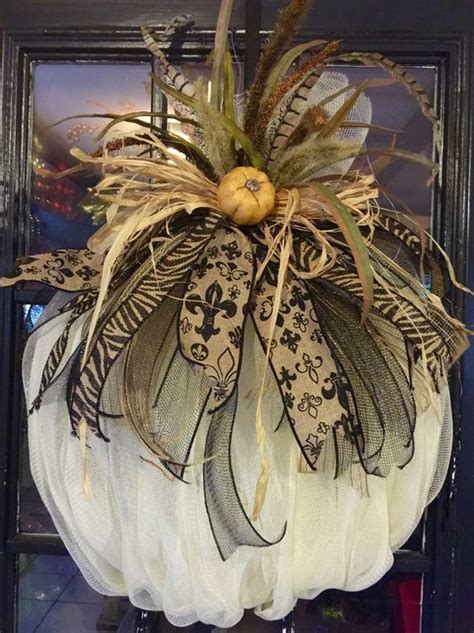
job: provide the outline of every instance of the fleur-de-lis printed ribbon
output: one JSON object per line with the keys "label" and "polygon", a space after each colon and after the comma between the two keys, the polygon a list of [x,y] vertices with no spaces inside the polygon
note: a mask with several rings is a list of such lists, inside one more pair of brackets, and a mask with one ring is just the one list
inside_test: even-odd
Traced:
{"label": "fleur-de-lis printed ribbon", "polygon": [[7,287],[20,282],[40,282],[61,290],[72,292],[87,290],[98,286],[101,272],[104,255],[94,253],[87,249],[61,249],[46,253],[18,258],[14,269],[4,277],[0,277],[0,287]]}
{"label": "fleur-de-lis printed ribbon", "polygon": [[239,230],[229,227],[218,228],[200,259],[196,262],[182,306],[179,327],[179,338],[182,352],[187,359],[202,366],[212,386],[212,398],[209,404],[211,410],[222,406],[232,394],[239,374],[243,332],[254,275],[254,258],[250,242]]}
{"label": "fleur-de-lis printed ribbon", "polygon": [[[235,420],[238,398],[237,384],[240,370],[244,331],[255,274],[255,267],[251,244],[244,234],[231,226],[219,227],[200,258],[195,264],[182,305],[179,322],[179,343],[182,354],[190,361],[201,366],[209,381],[211,395],[201,413],[211,415],[207,434],[203,468],[204,495],[211,528],[221,557],[224,561],[240,546],[266,547],[272,544],[253,525],[245,510],[236,486],[230,457],[233,427]],[[189,438],[189,445],[193,441],[195,432]],[[283,537],[285,530],[283,525],[282,533],[278,540]]]}
{"label": "fleur-de-lis printed ribbon", "polygon": [[318,460],[327,437],[335,426],[339,426],[348,414],[337,366],[320,328],[317,316],[304,283],[295,277],[290,277],[284,287],[272,341],[268,341],[269,323],[272,314],[275,289],[274,278],[269,268],[257,285],[254,293],[253,316],[255,326],[265,350],[271,345],[270,364],[281,393],[286,412],[296,439],[309,466],[316,470]]}

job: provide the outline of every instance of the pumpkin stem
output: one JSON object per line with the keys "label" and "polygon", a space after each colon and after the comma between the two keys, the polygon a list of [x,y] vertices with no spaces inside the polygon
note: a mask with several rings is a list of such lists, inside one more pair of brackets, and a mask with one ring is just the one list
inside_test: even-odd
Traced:
{"label": "pumpkin stem", "polygon": [[246,181],[245,185],[248,190],[254,193],[260,191],[261,187],[260,182],[256,179],[250,179]]}

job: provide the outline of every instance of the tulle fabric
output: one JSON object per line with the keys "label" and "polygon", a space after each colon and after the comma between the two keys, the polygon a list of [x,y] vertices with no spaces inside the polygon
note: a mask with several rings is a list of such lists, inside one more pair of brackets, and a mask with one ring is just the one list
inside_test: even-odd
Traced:
{"label": "tulle fabric", "polygon": [[[154,456],[121,420],[101,420],[108,442],[89,434],[86,464],[90,483],[90,499],[84,495],[80,442],[71,432],[65,396],[58,384],[57,392],[29,417],[30,468],[40,493],[69,552],[94,590],[107,595],[128,595],[133,604],[144,609],[164,611],[170,622],[180,627],[199,621],[225,628],[235,625],[249,607],[266,619],[281,619],[292,609],[298,598],[313,598],[326,589],[362,590],[376,582],[393,564],[392,552],[404,543],[418,523],[427,504],[436,496],[446,473],[451,447],[451,419],[448,388],[444,386],[416,421],[414,458],[402,469],[393,469],[388,477],[365,476],[359,465],[335,479],[332,472],[304,472],[300,451],[287,423],[278,425],[278,397],[269,388],[266,392],[264,414],[267,430],[266,450],[270,461],[270,484],[262,515],[256,527],[268,540],[277,540],[287,525],[285,535],[277,544],[263,548],[241,547],[225,562],[219,555],[206,511],[203,488],[202,459],[206,421],[199,428],[184,483],[166,476]],[[232,462],[236,484],[243,505],[250,513],[260,461],[255,444],[255,409],[261,370],[257,357],[252,361],[255,334],[248,325],[245,335],[245,361],[239,382],[239,404],[232,442]],[[70,296],[59,292],[38,328],[29,339],[24,358],[24,382],[28,407],[38,392],[40,376],[49,352],[69,316],[56,311]],[[68,372],[67,360],[80,342],[87,314],[74,323],[63,369]],[[176,397],[185,409],[188,393],[178,393]]]}

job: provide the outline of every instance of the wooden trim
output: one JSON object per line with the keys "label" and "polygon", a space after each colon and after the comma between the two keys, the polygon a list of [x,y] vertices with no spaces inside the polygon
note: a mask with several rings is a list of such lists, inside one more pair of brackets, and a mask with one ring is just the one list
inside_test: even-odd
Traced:
{"label": "wooden trim", "polygon": [[254,79],[256,67],[260,56],[260,35],[262,16],[261,6],[259,2],[255,2],[255,0],[246,0],[245,41],[245,85],[247,89]]}
{"label": "wooden trim", "polygon": [[27,554],[50,555],[67,555],[68,551],[61,539],[58,535],[48,534],[18,534],[11,538],[7,542],[7,551],[11,554]]}

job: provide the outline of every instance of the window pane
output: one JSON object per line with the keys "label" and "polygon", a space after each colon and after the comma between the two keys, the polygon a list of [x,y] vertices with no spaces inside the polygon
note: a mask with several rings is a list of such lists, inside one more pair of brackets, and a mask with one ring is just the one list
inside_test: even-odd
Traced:
{"label": "window pane", "polygon": [[26,424],[25,422],[22,429],[21,463],[20,480],[20,492],[19,499],[20,503],[19,524],[19,528],[20,532],[31,533],[48,533],[55,534],[57,531],[51,518],[41,499],[31,474],[28,456],[28,438]]}
{"label": "window pane", "polygon": [[29,333],[33,330],[42,314],[44,310],[45,306],[41,304],[23,304],[22,306],[24,322],[24,325],[27,333]]}
{"label": "window pane", "polygon": [[[150,67],[149,63],[111,64],[95,63],[73,64],[40,63],[35,67],[33,98],[33,163],[29,253],[43,252],[62,247],[82,247],[96,227],[92,224],[90,216],[82,211],[80,203],[99,177],[99,173],[82,172],[62,179],[53,179],[37,173],[38,168],[59,172],[78,163],[69,153],[72,146],[91,152],[97,148],[96,136],[109,120],[104,118],[76,118],[56,124],[63,119],[81,114],[110,113],[123,114],[135,111],[149,111],[151,106]],[[133,128],[132,124],[122,124],[116,129],[122,131]]]}
{"label": "window pane", "polygon": [[123,630],[132,631],[134,629],[126,626],[126,621],[134,622],[135,614],[127,598],[102,596],[93,590],[83,578],[72,559],[67,556],[19,555],[19,577],[17,611],[17,626],[16,633],[91,633],[97,631],[117,631],[119,626],[123,624]]}
{"label": "window pane", "polygon": [[[56,529],[49,514],[44,505],[39,495],[31,474],[28,455],[28,437],[27,430],[26,415],[22,415],[21,442],[20,466],[19,487],[19,531],[30,533],[56,533]],[[23,339],[27,336],[36,325],[44,309],[44,305],[36,304],[22,304],[24,332],[23,330]]]}
{"label": "window pane", "polygon": [[[372,124],[397,131],[393,132],[370,129],[367,136],[367,148],[372,149],[391,146],[394,141],[396,148],[424,154],[428,159],[432,159],[433,151],[433,137],[431,124],[421,112],[417,102],[402,85],[394,82],[389,85],[371,88],[366,91],[372,103]],[[397,159],[386,165],[377,160],[377,154],[369,154],[371,162],[381,169],[376,173],[382,185],[397,210],[403,211],[400,200],[414,213],[425,228],[429,228],[431,224],[432,204],[432,189],[426,185],[431,173],[426,167],[407,160]],[[372,80],[386,80],[388,76],[381,69],[362,66],[332,66],[331,71],[346,74],[350,84],[358,84],[363,81]],[[437,82],[437,69],[433,66],[408,66],[409,73],[421,84],[431,101],[433,101]]]}
{"label": "window pane", "polygon": [[328,633],[416,633],[420,630],[422,576],[400,575],[392,578],[387,577],[370,589],[356,593],[343,592],[331,590],[324,593],[314,601],[299,601],[295,616],[295,628],[297,633],[310,633],[317,631]]}

